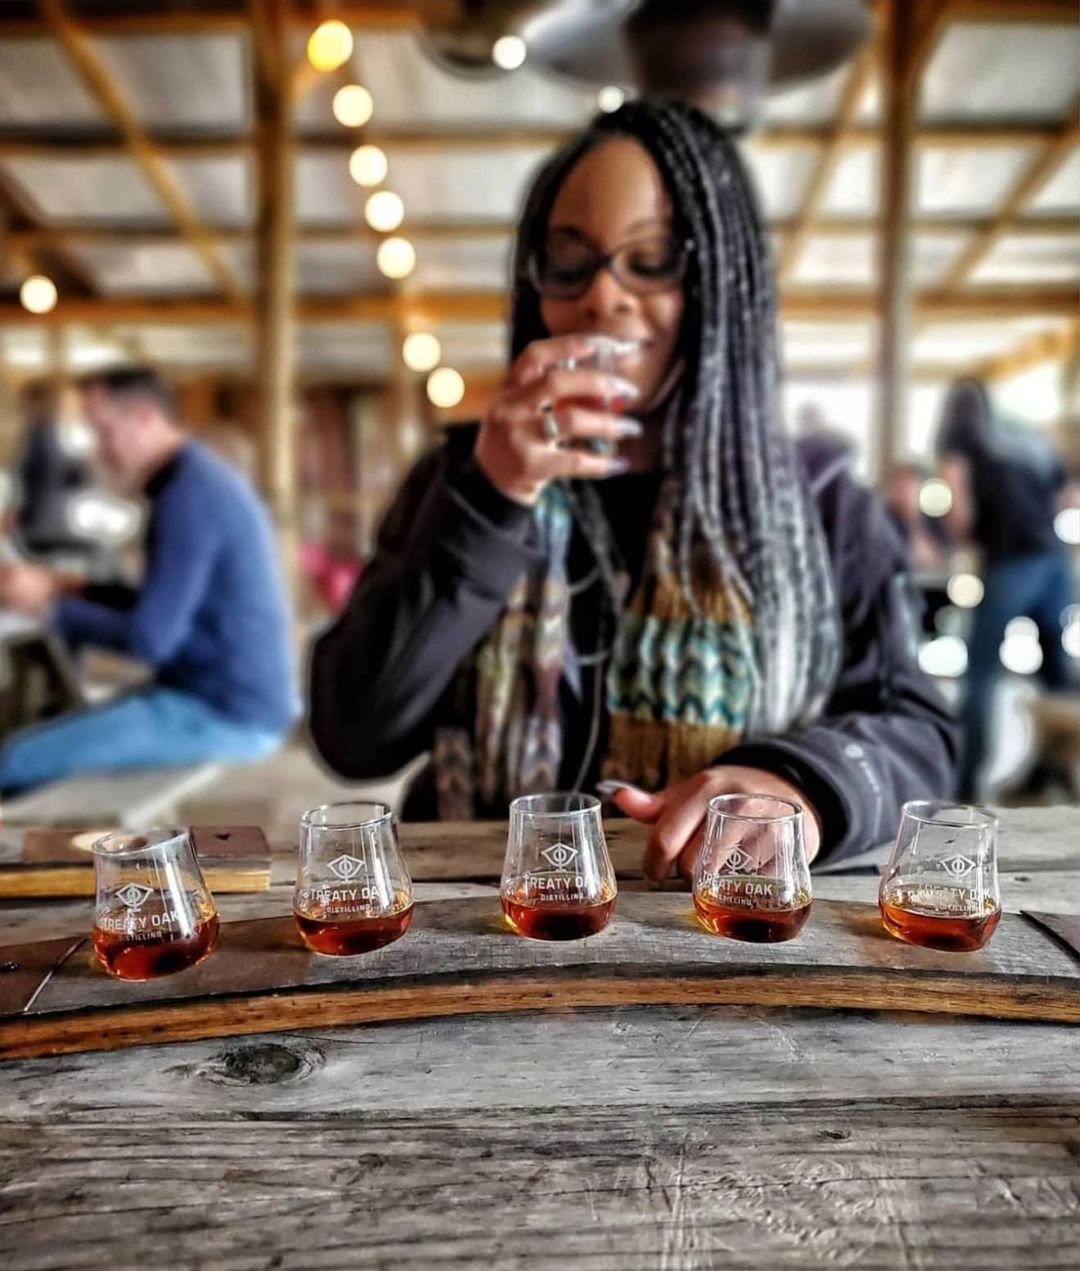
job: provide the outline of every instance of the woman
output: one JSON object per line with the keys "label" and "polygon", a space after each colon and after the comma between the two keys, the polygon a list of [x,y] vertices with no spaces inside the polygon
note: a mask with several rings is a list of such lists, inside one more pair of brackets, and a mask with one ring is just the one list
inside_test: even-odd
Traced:
{"label": "woman", "polygon": [[[377,552],[342,618],[314,646],[311,729],[325,759],[354,779],[389,774],[426,748],[433,752],[430,779],[410,797],[410,815],[504,816],[508,799],[524,791],[602,786],[626,814],[652,825],[644,868],[654,878],[693,867],[708,798],[726,791],[752,791],[796,799],[806,807],[809,852],[854,853],[891,835],[904,799],[948,791],[952,781],[953,735],[944,706],[916,666],[903,581],[904,553],[878,501],[849,480],[843,454],[805,442],[798,454],[779,428],[773,285],[762,223],[734,145],[702,114],[678,105],[633,103],[606,117],[548,164],[530,194],[519,231],[514,269],[512,367],[479,430],[461,431],[414,469],[385,520]],[[594,366],[598,334],[615,340],[616,373]]]}

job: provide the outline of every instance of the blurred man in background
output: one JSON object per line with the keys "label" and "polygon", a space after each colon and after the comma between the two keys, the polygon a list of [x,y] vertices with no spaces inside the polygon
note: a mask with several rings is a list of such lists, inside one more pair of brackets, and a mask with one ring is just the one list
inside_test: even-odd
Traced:
{"label": "blurred man in background", "polygon": [[[1006,626],[1015,617],[1026,616],[1036,622],[1042,654],[1041,679],[1051,692],[1068,692],[1074,683],[1062,638],[1064,612],[1073,598],[1070,558],[1053,525],[1066,484],[1066,469],[1049,441],[1035,431],[995,418],[985,385],[969,378],[954,384],[946,403],[937,445],[943,475],[953,495],[945,526],[958,541],[970,540],[982,553],[984,597],[974,612],[964,701],[961,710],[966,745],[961,770],[960,798],[977,799],[999,670],[999,652]],[[1051,775],[1041,770],[1043,759],[1029,779],[1040,785]]]}
{"label": "blurred man in background", "polygon": [[48,620],[72,647],[95,646],[139,658],[154,670],[151,685],[105,705],[57,719],[14,736],[0,752],[0,790],[7,792],[85,772],[259,758],[280,746],[298,712],[287,617],[269,521],[249,483],[203,446],[190,440],[175,417],[169,391],[154,371],[134,366],[89,376],[81,385],[85,415],[97,438],[100,459],[114,479],[129,492],[141,492],[150,504],[145,574],[139,589],[85,587],[80,594],[65,594],[60,576],[36,564],[10,564],[0,569],[0,603]]}

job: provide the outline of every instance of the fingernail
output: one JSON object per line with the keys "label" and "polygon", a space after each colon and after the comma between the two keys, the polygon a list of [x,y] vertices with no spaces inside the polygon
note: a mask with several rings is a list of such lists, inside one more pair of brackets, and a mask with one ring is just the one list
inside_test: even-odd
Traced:
{"label": "fingernail", "polygon": [[623,339],[602,335],[588,336],[589,342],[596,351],[608,352],[616,358],[626,356],[637,351],[640,347],[640,341],[628,339]]}
{"label": "fingernail", "polygon": [[644,426],[638,421],[629,417],[623,417],[618,419],[616,425],[618,438],[634,438],[641,437],[644,433]]}
{"label": "fingernail", "polygon": [[628,783],[616,780],[607,780],[596,783],[595,790],[600,794],[605,796],[613,794],[620,790],[633,788]]}
{"label": "fingernail", "polygon": [[636,398],[640,396],[640,389],[632,382],[622,377],[617,376],[613,376],[609,378],[614,391],[619,397]]}
{"label": "fingernail", "polygon": [[613,476],[622,475],[628,472],[630,467],[629,460],[623,457],[617,457],[611,461],[609,475]]}

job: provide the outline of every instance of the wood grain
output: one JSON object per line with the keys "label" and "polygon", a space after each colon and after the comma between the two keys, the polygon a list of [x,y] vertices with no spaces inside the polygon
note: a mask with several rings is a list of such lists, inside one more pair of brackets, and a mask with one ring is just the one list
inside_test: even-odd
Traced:
{"label": "wood grain", "polygon": [[1076,1031],[1056,1024],[853,1011],[824,1013],[810,1009],[680,1005],[491,1015],[288,1032],[9,1062],[0,1067],[0,1121],[20,1122],[30,1138],[35,1126],[63,1121],[89,1125],[120,1120],[132,1126],[263,1120],[289,1122],[382,1114],[441,1115],[478,1110],[565,1108],[589,1115],[596,1108],[691,1108],[707,1103],[721,1120],[727,1107],[754,1104],[782,1114],[788,1105],[845,1106],[869,1101],[945,1099],[969,1106],[1080,1098]]}
{"label": "wood grain", "polygon": [[917,1100],[854,1106],[793,1104],[783,1115],[751,1106],[726,1108],[720,1118],[708,1102],[675,1111],[650,1106],[569,1115],[558,1107],[482,1114],[373,1116],[363,1113],[335,1120],[184,1125],[165,1137],[156,1127],[43,1125],[28,1141],[16,1127],[0,1127],[0,1161],[17,1151],[23,1168],[8,1184],[18,1203],[4,1220],[17,1271],[70,1267],[389,1268],[424,1266],[606,1271],[704,1271],[709,1268],[948,1268],[952,1271],[1075,1267],[1078,1248],[1076,1134],[1080,1104],[1036,1101],[991,1109]]}
{"label": "wood grain", "polygon": [[[708,936],[695,924],[681,895],[624,895],[612,927],[590,940],[556,944],[520,939],[505,927],[492,900],[460,900],[419,905],[408,937],[363,958],[333,959],[313,956],[300,943],[290,918],[227,924],[214,956],[188,971],[155,981],[129,984],[106,976],[87,947],[66,959],[37,994],[29,1011],[0,1017],[0,1057],[21,1057],[265,1031],[270,1026],[295,1028],[464,1014],[669,1003],[783,1005],[954,1013],[1080,1023],[1080,961],[1035,925],[1006,915],[989,946],[973,954],[946,954],[901,944],[883,933],[876,907],[818,901],[811,923],[795,942],[761,947]],[[0,950],[0,961],[18,962],[18,949]]]}
{"label": "wood grain", "polygon": [[[75,846],[75,841],[85,833],[76,828],[64,829],[29,827],[22,834],[22,842],[15,859],[10,847],[0,862],[0,899],[15,899],[93,896],[95,891],[93,859],[89,850]],[[211,889],[220,893],[265,891],[271,882],[271,851],[265,836],[256,826],[194,826],[192,833],[206,880]]]}

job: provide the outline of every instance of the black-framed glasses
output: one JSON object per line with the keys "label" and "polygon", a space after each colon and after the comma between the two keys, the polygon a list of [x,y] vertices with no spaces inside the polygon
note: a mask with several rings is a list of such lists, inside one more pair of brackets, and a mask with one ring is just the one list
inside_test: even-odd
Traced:
{"label": "black-framed glasses", "polygon": [[548,242],[533,252],[528,260],[529,277],[539,293],[546,299],[575,300],[587,293],[600,269],[607,268],[626,291],[636,295],[652,295],[671,289],[682,283],[693,242],[671,234],[654,234],[627,241],[605,255],[583,240],[569,237]]}

